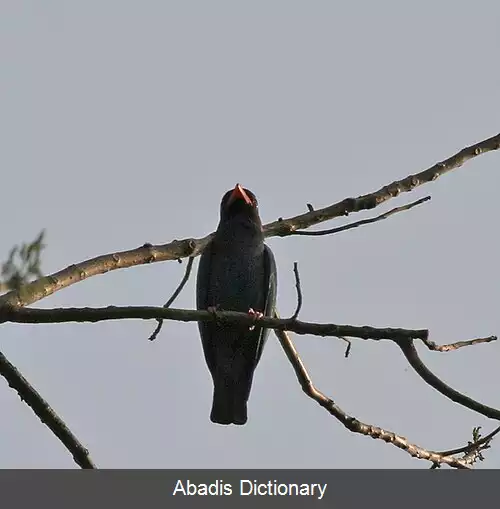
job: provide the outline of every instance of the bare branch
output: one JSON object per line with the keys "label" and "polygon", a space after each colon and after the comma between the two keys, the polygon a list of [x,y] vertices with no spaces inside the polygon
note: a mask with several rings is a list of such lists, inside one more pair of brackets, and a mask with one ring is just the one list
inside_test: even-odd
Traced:
{"label": "bare branch", "polygon": [[212,237],[210,235],[202,239],[187,239],[180,241],[175,240],[163,246],[154,246],[146,244],[136,249],[99,256],[68,267],[51,275],[39,279],[31,283],[23,285],[19,290],[10,292],[0,297],[0,304],[7,303],[16,306],[20,305],[25,306],[37,301],[62,289],[93,276],[105,273],[114,270],[161,261],[174,260],[190,256],[198,256]]}
{"label": "bare branch", "polygon": [[346,342],[347,346],[344,355],[347,359],[350,353],[352,344],[349,338],[347,338],[343,336],[338,336],[338,338]]}
{"label": "bare branch", "polygon": [[400,339],[394,340],[401,350],[412,367],[423,380],[442,394],[453,401],[474,411],[492,419],[500,420],[500,410],[484,405],[461,393],[449,386],[433,373],[427,367],[420,358],[418,354],[412,339]]}
{"label": "bare branch", "polygon": [[[168,301],[164,304],[163,308],[169,308],[181,292],[184,287],[189,279],[191,272],[194,259],[193,257],[189,257],[188,263],[186,267],[184,275],[180,283]],[[158,319],[158,325],[154,331],[148,339],[151,341],[155,340],[161,329],[163,324],[163,319]]]}
{"label": "bare branch", "polygon": [[[444,455],[456,455],[462,453],[466,455],[473,453],[477,451],[482,451],[492,440],[500,431],[500,425],[489,434],[475,441],[471,442],[466,446],[461,447],[445,451],[440,452],[437,454]],[[475,428],[477,431],[481,428]]]}
{"label": "bare branch", "polygon": [[460,348],[467,346],[472,346],[478,344],[487,343],[498,340],[496,336],[488,336],[490,337],[471,339],[473,340],[459,341],[451,344],[443,345],[438,345],[434,342],[427,338],[422,340],[423,342],[431,351],[444,352],[454,351]]}
{"label": "bare branch", "polygon": [[0,352],[0,371],[2,375],[7,381],[10,387],[16,390],[21,399],[28,405],[46,426],[50,429],[69,451],[72,455],[76,463],[83,469],[94,469],[95,466],[89,456],[89,452],[72,433],[63,421],[35,389],[31,385],[8,359]]}
{"label": "bare branch", "polygon": [[395,197],[404,192],[409,192],[421,185],[434,181],[444,174],[461,166],[470,159],[480,155],[500,148],[500,132],[499,134],[463,149],[449,158],[423,171],[387,185],[374,192],[354,198],[345,199],[328,207],[303,214],[284,220],[278,220],[265,226],[266,236],[288,236],[291,231],[302,230],[314,225],[337,217],[346,216],[351,213],[363,210],[370,210],[390,199]]}
{"label": "bare branch", "polygon": [[[64,422],[50,406],[30,384],[13,364],[0,352],[0,373],[8,382],[9,386],[16,390],[21,399],[29,406],[40,419],[59,439],[72,455],[75,461],[81,468],[88,469],[95,468],[88,451],[71,432]],[[18,289],[32,279],[42,277],[41,266],[41,254],[45,246],[43,242],[46,231],[42,230],[33,242],[14,246],[11,250],[7,260],[1,266],[1,275],[5,282],[0,284],[0,292]]]}
{"label": "bare branch", "polygon": [[[337,419],[348,429],[353,432],[358,433],[390,443],[405,451],[413,457],[430,461],[436,464],[444,463],[452,467],[464,469],[469,468],[467,463],[450,455],[442,455],[422,448],[409,442],[406,438],[395,433],[372,425],[366,424],[347,414],[331,399],[315,388],[302,361],[299,356],[289,336],[285,331],[279,330],[274,330],[286,355],[292,365],[298,380],[304,392]],[[275,316],[278,316],[277,311]]]}
{"label": "bare branch", "polygon": [[[7,303],[16,306],[26,306],[52,294],[61,289],[96,275],[137,265],[197,256],[201,253],[211,239],[213,234],[199,239],[190,238],[157,246],[147,244],[137,249],[104,255],[73,265],[51,275],[22,286],[19,290],[0,296],[0,304]],[[348,198],[327,207],[309,212],[290,218],[269,223],[263,228],[266,237],[291,235],[295,230],[302,230],[325,221],[363,210],[370,210],[403,192],[408,192],[421,185],[435,180],[446,173],[459,167],[467,161],[481,154],[500,149],[500,133],[490,138],[465,148],[446,160],[438,163],[423,171],[387,185],[374,192],[354,198]]]}
{"label": "bare branch", "polygon": [[295,283],[297,295],[297,304],[296,309],[294,313],[290,319],[292,321],[297,319],[299,314],[302,307],[303,299],[301,287],[300,277],[298,269],[298,263],[294,261],[294,269]]}
{"label": "bare branch", "polygon": [[316,231],[302,231],[304,230],[290,232],[290,235],[315,236],[323,236],[337,233],[355,228],[361,226],[374,223],[385,219],[397,213],[408,210],[431,199],[430,195],[400,207],[394,208],[378,216],[371,218],[362,220],[339,227],[326,230]]}
{"label": "bare branch", "polygon": [[49,309],[17,308],[3,305],[0,309],[0,322],[33,323],[94,322],[109,320],[128,319],[153,319],[176,320],[185,322],[200,321],[215,321],[219,323],[237,323],[243,325],[290,331],[300,334],[340,337],[344,336],[375,340],[392,340],[399,346],[412,367],[427,383],[452,400],[487,417],[500,420],[500,411],[482,404],[458,392],[447,385],[428,369],[419,357],[413,342],[414,339],[428,340],[428,331],[394,328],[377,328],[365,326],[360,327],[345,325],[312,323],[295,320],[264,317],[257,321],[246,313],[227,311],[201,311],[170,308],[133,306],[125,307],[110,306],[102,308],[63,308]]}
{"label": "bare branch", "polygon": [[408,338],[427,339],[428,333],[427,329],[418,330],[395,328],[377,328],[373,327],[314,323],[295,320],[273,318],[264,316],[256,321],[253,316],[245,313],[230,311],[216,311],[190,310],[171,308],[140,306],[128,306],[124,307],[112,306],[96,308],[59,308],[47,309],[14,307],[3,305],[0,309],[0,322],[31,323],[99,322],[109,320],[132,319],[154,319],[175,320],[185,322],[192,322],[196,321],[226,323],[230,324],[237,323],[243,325],[293,331],[297,334],[309,334],[319,336],[345,336],[376,340],[389,339],[395,340]]}

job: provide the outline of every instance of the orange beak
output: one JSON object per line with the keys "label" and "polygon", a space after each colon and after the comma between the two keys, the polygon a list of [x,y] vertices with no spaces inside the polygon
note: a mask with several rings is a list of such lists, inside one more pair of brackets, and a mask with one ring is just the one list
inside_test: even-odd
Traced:
{"label": "orange beak", "polygon": [[245,201],[248,205],[253,205],[253,201],[249,198],[247,194],[241,186],[240,184],[236,184],[235,188],[230,196],[229,203],[231,203],[237,199],[241,199]]}

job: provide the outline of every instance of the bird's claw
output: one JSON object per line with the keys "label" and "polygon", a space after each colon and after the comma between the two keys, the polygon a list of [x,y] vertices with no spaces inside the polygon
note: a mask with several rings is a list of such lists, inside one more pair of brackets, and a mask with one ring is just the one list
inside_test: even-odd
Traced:
{"label": "bird's claw", "polygon": [[[250,308],[248,312],[248,314],[254,317],[254,321],[256,321],[260,319],[264,316],[264,314],[258,311],[253,310],[253,308]],[[255,325],[253,325],[249,327],[250,332],[251,331],[255,329]]]}
{"label": "bird's claw", "polygon": [[217,311],[219,311],[219,305],[214,305],[216,306],[209,306],[207,307],[207,311],[212,314],[217,324],[219,322],[217,314]]}
{"label": "bird's claw", "polygon": [[208,312],[214,315],[215,318],[217,314],[218,309],[219,311],[219,306],[217,305],[213,306],[208,306],[207,309]]}
{"label": "bird's claw", "polygon": [[253,308],[250,308],[248,312],[249,315],[254,316],[256,320],[261,319],[264,315],[264,314],[258,311],[253,310]]}

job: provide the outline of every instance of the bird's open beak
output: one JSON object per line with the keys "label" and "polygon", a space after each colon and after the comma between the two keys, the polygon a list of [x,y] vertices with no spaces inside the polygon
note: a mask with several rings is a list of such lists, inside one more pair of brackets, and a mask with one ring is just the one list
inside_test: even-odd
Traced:
{"label": "bird's open beak", "polygon": [[241,186],[240,184],[236,184],[236,185],[233,191],[230,196],[228,204],[232,203],[233,202],[238,199],[242,199],[243,200],[249,205],[253,205],[252,201],[244,190]]}

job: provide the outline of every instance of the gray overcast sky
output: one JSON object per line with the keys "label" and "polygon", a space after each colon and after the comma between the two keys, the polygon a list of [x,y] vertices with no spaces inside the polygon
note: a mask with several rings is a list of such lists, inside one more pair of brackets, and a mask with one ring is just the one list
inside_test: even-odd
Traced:
{"label": "gray overcast sky", "polygon": [[[13,244],[33,239],[42,228],[48,229],[43,269],[46,274],[100,254],[209,233],[217,226],[221,195],[239,181],[257,194],[264,223],[306,211],[307,201],[318,207],[374,190],[394,180],[419,171],[469,145],[499,132],[499,2],[434,2],[208,1],[0,1],[0,161],[3,174],[1,251],[4,259]],[[209,422],[212,388],[195,323],[166,323],[156,343],[146,341],[156,322],[126,321],[94,324],[2,325],[1,349],[61,415],[102,467],[321,467],[429,468],[391,445],[350,433],[303,393],[275,337],[271,336],[256,374],[246,427],[222,427]],[[500,153],[489,153],[431,184],[391,201],[384,210],[432,193],[431,202],[380,223],[330,237],[269,239],[279,267],[279,308],[282,315],[292,314],[296,303],[292,262],[299,262],[305,300],[301,318],[312,321],[430,329],[432,339],[441,343],[500,333],[497,205]],[[356,341],[347,360],[340,340],[301,336],[294,341],[317,386],[356,418],[398,432],[423,447],[440,450],[465,444],[474,425],[490,431],[496,424],[446,399],[416,376],[394,344]],[[168,262],[113,272],[79,283],[36,304],[42,306],[163,305],[182,276],[185,265]],[[63,447],[3,380],[0,384],[0,467],[77,468]],[[443,355],[419,349],[428,365],[449,384],[488,405],[500,407],[498,363],[500,345],[491,343]],[[194,308],[194,276],[175,306]],[[500,441],[479,467],[500,467]],[[373,214],[351,215],[350,222]]]}

